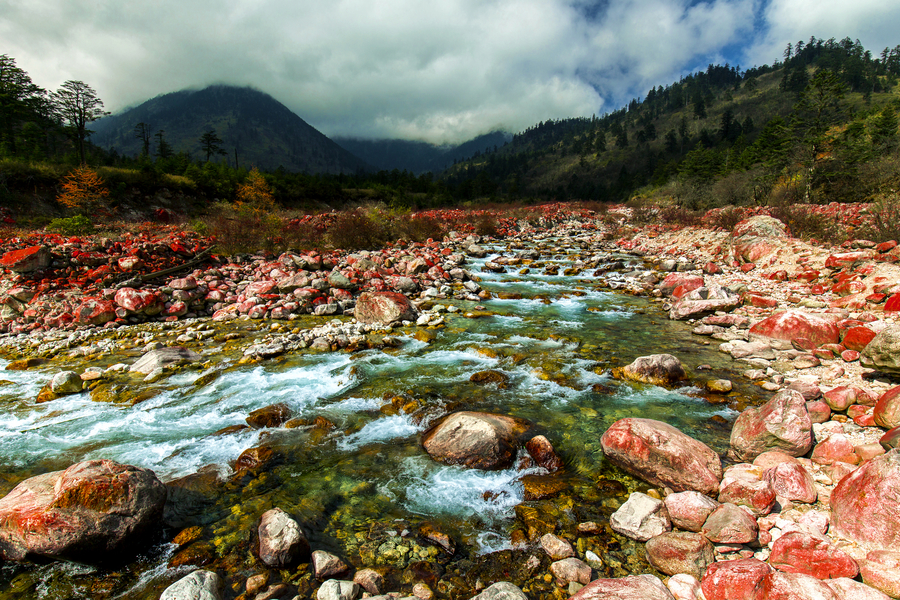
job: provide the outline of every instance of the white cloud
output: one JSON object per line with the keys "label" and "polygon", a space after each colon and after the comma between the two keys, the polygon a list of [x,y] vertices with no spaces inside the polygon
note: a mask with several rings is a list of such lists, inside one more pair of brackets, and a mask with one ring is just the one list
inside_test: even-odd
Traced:
{"label": "white cloud", "polygon": [[683,74],[721,60],[722,49],[748,45],[761,10],[769,27],[766,37],[752,48],[771,62],[772,47],[782,46],[802,28],[797,16],[832,10],[841,17],[822,16],[805,35],[830,36],[826,24],[849,28],[834,35],[856,35],[867,28],[884,28],[876,4],[896,26],[898,9],[864,0],[845,7],[843,2],[820,0],[815,8],[793,9],[806,1],[776,0],[761,9],[760,0],[442,0],[433,3],[420,0],[220,0],[158,0],[138,3],[107,0],[0,0],[0,52],[9,53],[43,87],[54,88],[67,79],[81,79],[93,86],[112,111],[163,93],[215,83],[250,85],[269,93],[326,134],[425,139],[435,142],[460,141],[501,126],[518,131],[541,120],[596,114],[614,109],[653,86],[671,83]]}

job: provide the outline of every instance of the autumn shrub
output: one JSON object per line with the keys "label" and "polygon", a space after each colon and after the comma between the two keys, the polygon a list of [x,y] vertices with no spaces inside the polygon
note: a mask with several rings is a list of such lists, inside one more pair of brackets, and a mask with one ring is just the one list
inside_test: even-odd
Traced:
{"label": "autumn shrub", "polygon": [[803,239],[813,239],[821,242],[836,243],[843,242],[845,236],[839,225],[831,218],[820,212],[816,212],[810,205],[780,204],[770,210],[772,216],[781,221],[787,226],[791,235]]}
{"label": "autumn shrub", "polygon": [[327,234],[328,240],[333,247],[348,250],[375,249],[383,246],[390,238],[384,224],[380,219],[381,215],[360,209],[340,213],[333,224],[329,229]]}
{"label": "autumn shrub", "polygon": [[63,178],[62,185],[63,192],[57,199],[60,204],[70,209],[89,214],[95,214],[107,212],[107,200],[109,192],[102,178],[90,167],[82,165],[76,168]]}
{"label": "autumn shrub", "polygon": [[869,207],[870,223],[859,232],[860,236],[877,242],[894,241],[900,241],[900,197],[897,193],[881,194]]}
{"label": "autumn shrub", "polygon": [[495,215],[488,213],[483,213],[473,217],[472,222],[476,235],[495,237],[499,234],[499,224]]}
{"label": "autumn shrub", "polygon": [[658,212],[656,217],[659,223],[675,225],[685,227],[700,225],[704,211],[700,210],[693,210],[679,206],[671,205],[659,208]]}
{"label": "autumn shrub", "polygon": [[321,231],[312,223],[302,222],[296,219],[292,219],[283,223],[281,230],[281,237],[283,245],[286,249],[302,250],[306,250],[323,246],[325,241],[325,237]]}
{"label": "autumn shrub", "polygon": [[392,239],[402,239],[414,242],[424,242],[430,238],[440,240],[443,236],[443,230],[440,221],[435,217],[424,215],[405,215],[395,219],[392,229]]}
{"label": "autumn shrub", "polygon": [[707,225],[712,228],[720,228],[726,231],[732,231],[737,224],[744,219],[744,211],[734,206],[729,206],[722,208],[709,211],[704,218]]}
{"label": "autumn shrub", "polygon": [[212,214],[203,219],[206,229],[215,239],[218,251],[224,254],[249,253],[260,251],[272,251],[281,246],[281,220],[274,214],[255,209],[245,204],[233,205],[226,203],[218,203],[213,207]]}
{"label": "autumn shrub", "polygon": [[277,209],[270,186],[258,169],[255,168],[250,171],[245,182],[238,185],[236,195],[238,206],[245,206],[254,211],[264,213],[273,213]]}

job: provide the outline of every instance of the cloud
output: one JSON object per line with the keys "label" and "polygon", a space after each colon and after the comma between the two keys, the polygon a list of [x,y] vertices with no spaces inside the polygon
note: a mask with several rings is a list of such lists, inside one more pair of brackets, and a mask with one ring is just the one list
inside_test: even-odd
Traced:
{"label": "cloud", "polygon": [[[656,85],[665,85],[711,62],[726,62],[722,54],[751,44],[755,23],[766,25],[765,37],[751,49],[771,62],[799,26],[793,6],[807,4],[796,0],[775,0],[764,6],[757,0],[447,0],[432,3],[419,0],[219,0],[158,0],[140,3],[105,0],[0,0],[0,33],[5,49],[41,86],[53,89],[67,79],[81,79],[95,88],[109,110],[119,110],[159,94],[217,83],[249,85],[269,93],[328,135],[422,139],[437,143],[461,141],[497,128],[519,131],[542,120],[597,114],[612,110]],[[876,1],[853,2],[860,10],[848,13],[841,2],[824,0],[844,17],[811,23],[809,27],[874,22]],[[817,30],[805,35],[830,35]]]}

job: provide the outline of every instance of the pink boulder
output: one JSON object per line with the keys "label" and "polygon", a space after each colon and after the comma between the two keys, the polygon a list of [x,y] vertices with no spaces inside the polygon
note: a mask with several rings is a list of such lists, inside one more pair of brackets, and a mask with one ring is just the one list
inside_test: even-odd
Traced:
{"label": "pink boulder", "polygon": [[877,333],[868,327],[860,326],[856,326],[847,330],[841,342],[844,347],[850,350],[861,351],[873,340]]}
{"label": "pink boulder", "polygon": [[685,378],[685,371],[680,361],[675,357],[669,354],[658,354],[639,357],[622,369],[622,376],[627,379],[662,386],[674,384]]}
{"label": "pink boulder", "polygon": [[795,531],[784,534],[774,542],[769,559],[769,564],[779,570],[785,572],[806,574],[821,579],[828,579],[842,577],[855,578],[859,572],[859,568],[855,560],[847,554],[829,543],[826,539],[803,532]]}
{"label": "pink boulder", "polygon": [[810,457],[813,462],[823,465],[829,465],[835,462],[843,462],[851,464],[857,464],[860,462],[859,457],[855,452],[854,445],[846,435],[839,433],[835,433],[815,446]]}
{"label": "pink boulder", "polygon": [[639,598],[643,600],[674,600],[672,595],[663,583],[653,575],[647,574],[614,579],[597,579],[585,586],[568,600],[634,600]]}
{"label": "pink boulder", "polygon": [[412,305],[407,297],[397,292],[364,292],[357,300],[354,314],[359,323],[370,324],[381,324],[385,325],[405,320],[415,321],[418,315],[418,310]]}
{"label": "pink boulder", "polygon": [[842,478],[831,494],[832,526],[839,534],[849,539],[883,548],[895,548],[900,546],[900,499],[897,494],[900,484],[900,450],[895,449],[873,459]]}
{"label": "pink boulder", "polygon": [[667,532],[648,540],[645,547],[649,563],[660,571],[668,575],[674,575],[680,573],[688,574],[698,578],[702,577],[708,567],[715,562],[715,552],[712,543],[705,537],[699,533],[687,532]]}
{"label": "pink boulder", "polygon": [[688,531],[699,532],[709,515],[718,507],[719,503],[706,495],[693,491],[686,491],[668,495],[665,499],[664,503],[671,521],[674,526]]}
{"label": "pink boulder", "polygon": [[868,585],[894,598],[900,598],[900,552],[893,550],[877,550],[868,553],[865,561],[861,561],[860,568],[863,581]]}
{"label": "pink boulder", "polygon": [[881,427],[888,429],[892,429],[900,425],[900,385],[889,390],[880,396],[876,403],[873,414],[875,423]]}
{"label": "pink boulder", "polygon": [[75,310],[75,316],[78,323],[89,325],[101,325],[116,319],[115,313],[116,307],[114,303],[110,301],[94,298],[85,298]]}
{"label": "pink boulder", "polygon": [[0,557],[10,561],[20,561],[36,557],[61,558],[82,562],[96,562],[116,556],[123,551],[133,549],[160,521],[167,494],[165,487],[152,471],[107,460],[92,460],[74,464],[66,470],[38,475],[22,482],[0,501]]}
{"label": "pink boulder", "polygon": [[752,480],[745,478],[736,478],[729,481],[726,473],[726,478],[722,483],[718,497],[719,503],[730,503],[748,508],[754,515],[765,515],[771,512],[776,500],[776,493],[769,481],[760,479]]}
{"label": "pink boulder", "polygon": [[727,503],[719,506],[708,518],[701,531],[711,541],[718,544],[746,544],[756,540],[759,532],[759,527],[756,519],[743,509],[731,503]]}
{"label": "pink boulder", "polygon": [[753,600],[841,600],[827,583],[810,575],[777,571],[773,571],[765,576],[760,584],[758,594]]}
{"label": "pink boulder", "polygon": [[742,600],[755,599],[761,586],[762,580],[774,570],[768,564],[756,559],[737,560],[717,562],[708,568],[702,580],[702,590],[706,600]]}
{"label": "pink boulder", "polygon": [[462,465],[472,468],[491,470],[507,468],[512,464],[517,451],[519,437],[532,425],[527,421],[506,416],[487,413],[462,411],[446,416],[424,434],[422,444],[427,453],[434,459],[445,464]]}
{"label": "pink boulder", "polygon": [[787,229],[782,222],[770,216],[764,215],[757,215],[744,220],[736,224],[732,233],[732,247],[735,260],[750,263],[754,263],[775,251],[778,246],[778,241],[787,237]]}
{"label": "pink boulder", "polygon": [[817,500],[818,494],[814,480],[808,471],[799,463],[784,462],[766,470],[763,476],[765,480],[770,482],[777,495],[792,502],[813,503]]}
{"label": "pink boulder", "polygon": [[812,424],[803,395],[795,390],[782,390],[761,407],[748,409],[741,413],[734,424],[730,441],[732,454],[740,461],[751,461],[765,451],[778,450],[794,456],[804,456],[810,449],[813,443]]}
{"label": "pink boulder", "polygon": [[722,473],[720,458],[713,450],[701,442],[688,436],[672,426],[659,421],[637,418],[624,418],[615,423],[601,436],[601,444],[605,454],[613,463],[635,476],[655,485],[671,487],[675,491],[693,490],[708,494],[717,492]]}
{"label": "pink boulder", "polygon": [[826,402],[831,409],[835,411],[842,412],[846,411],[851,405],[857,403],[857,388],[843,386],[839,386],[828,391],[823,394]]}
{"label": "pink boulder", "polygon": [[838,343],[840,339],[840,331],[834,321],[813,314],[791,310],[776,313],[751,327],[750,333],[788,341],[801,337],[807,338],[817,345],[829,343]]}
{"label": "pink boulder", "polygon": [[838,578],[826,581],[827,585],[832,589],[840,600],[890,600],[890,597],[884,593],[870,586],[848,578]]}
{"label": "pink boulder", "polygon": [[659,286],[660,291],[665,295],[671,295],[676,288],[681,287],[687,292],[700,288],[704,285],[704,280],[702,276],[688,275],[681,273],[669,273]]}
{"label": "pink boulder", "polygon": [[133,313],[139,313],[151,316],[158,314],[164,309],[164,303],[161,297],[155,292],[148,290],[139,290],[132,288],[125,287],[118,290],[115,295],[114,300],[117,305]]}

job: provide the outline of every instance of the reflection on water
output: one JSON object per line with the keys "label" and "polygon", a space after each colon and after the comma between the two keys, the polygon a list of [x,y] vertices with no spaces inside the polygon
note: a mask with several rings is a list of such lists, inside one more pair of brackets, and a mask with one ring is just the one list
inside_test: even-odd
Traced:
{"label": "reflection on water", "polygon": [[[419,448],[418,437],[439,414],[460,409],[494,411],[531,420],[551,441],[563,457],[571,487],[588,489],[611,472],[600,447],[600,435],[617,419],[635,415],[667,421],[723,452],[727,444],[727,423],[737,415],[723,404],[709,404],[694,387],[671,390],[613,381],[608,370],[646,354],[665,352],[679,356],[690,372],[703,363],[715,367],[707,378],[727,376],[727,365],[716,351],[691,339],[686,325],[666,320],[647,300],[595,289],[591,278],[535,274],[483,274],[483,288],[522,296],[518,299],[489,299],[478,309],[492,315],[474,319],[461,316],[476,304],[456,301],[463,313],[445,315],[446,325],[429,344],[409,337],[400,349],[357,353],[299,354],[256,366],[239,366],[230,359],[204,373],[188,371],[157,384],[158,394],[133,406],[94,402],[84,393],[36,405],[32,400],[58,367],[1,373],[0,400],[6,416],[0,423],[0,467],[4,494],[22,478],[91,458],[108,458],[153,469],[165,482],[191,475],[210,463],[227,469],[245,449],[264,443],[275,450],[279,459],[259,477],[214,487],[206,501],[215,505],[196,520],[214,538],[221,557],[244,546],[247,531],[263,511],[278,505],[302,520],[314,545],[349,556],[354,533],[361,537],[377,521],[430,519],[469,545],[462,551],[476,554],[508,548],[515,507],[524,501],[522,471],[481,472],[436,464]],[[13,590],[13,575],[34,582],[51,572],[57,587],[32,587],[30,592],[50,599],[97,575],[58,565],[32,570],[6,566],[0,574],[0,589]],[[129,566],[115,590],[157,590],[172,577],[164,568],[173,548],[162,543],[151,557]],[[245,430],[216,435],[222,429],[243,424],[248,412],[276,403],[285,403],[301,425],[295,429]],[[472,384],[470,376],[486,369],[500,370],[510,378],[505,388]],[[315,418],[322,417],[335,427],[315,426]]]}

